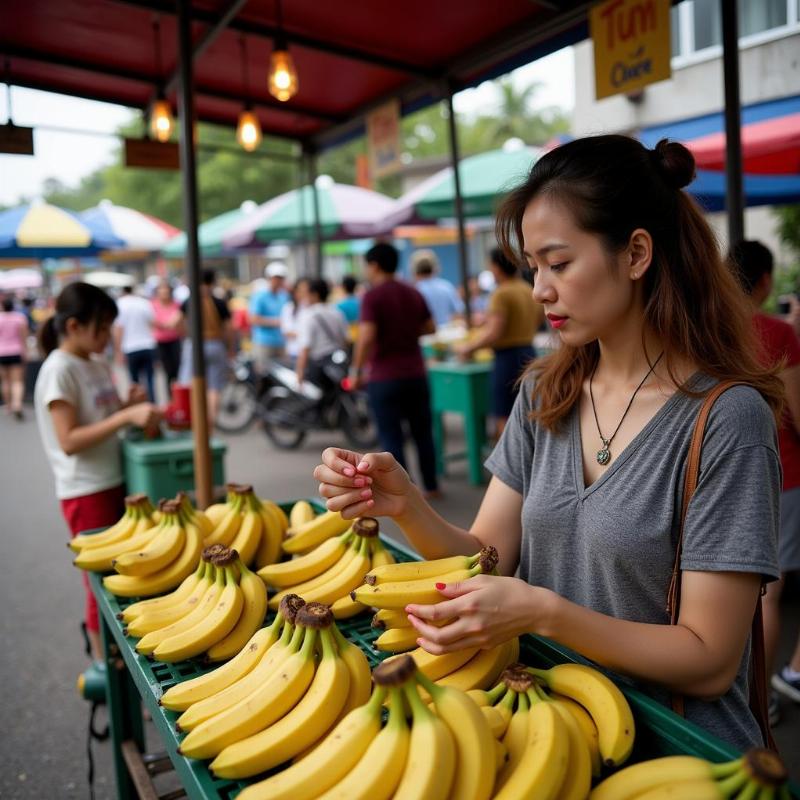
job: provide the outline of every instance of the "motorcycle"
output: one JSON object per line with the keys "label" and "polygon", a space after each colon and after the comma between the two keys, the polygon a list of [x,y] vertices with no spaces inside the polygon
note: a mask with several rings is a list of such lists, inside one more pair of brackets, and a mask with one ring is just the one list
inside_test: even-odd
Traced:
{"label": "motorcycle", "polygon": [[265,434],[280,449],[294,449],[300,446],[310,430],[341,430],[352,446],[360,450],[372,449],[377,443],[377,434],[368,407],[366,395],[360,391],[352,391],[345,388],[348,368],[348,354],[343,350],[336,350],[318,369],[318,380],[304,380],[300,386],[294,371],[274,361],[270,366],[268,376],[273,384],[260,401],[260,415]]}
{"label": "motorcycle", "polygon": [[258,398],[265,390],[257,376],[252,359],[243,353],[239,353],[230,363],[228,380],[220,393],[219,406],[216,422],[217,428],[228,433],[236,433],[245,430],[258,415]]}

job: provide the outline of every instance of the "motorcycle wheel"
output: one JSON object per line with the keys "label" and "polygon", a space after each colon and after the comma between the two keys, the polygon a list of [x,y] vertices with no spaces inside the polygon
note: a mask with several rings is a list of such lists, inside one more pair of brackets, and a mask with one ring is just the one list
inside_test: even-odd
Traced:
{"label": "motorcycle wheel", "polygon": [[268,392],[262,403],[262,424],[265,433],[272,443],[281,449],[297,449],[305,438],[306,432],[299,417],[296,399],[282,394]]}
{"label": "motorcycle wheel", "polygon": [[340,399],[341,408],[340,415],[340,422],[341,428],[349,442],[356,448],[362,450],[368,450],[374,448],[378,443],[377,430],[370,413],[366,396],[361,391],[344,394]]}
{"label": "motorcycle wheel", "polygon": [[227,383],[220,394],[219,408],[215,425],[221,430],[228,433],[236,433],[245,430],[250,424],[256,415],[257,399],[254,387],[249,383],[236,380]]}

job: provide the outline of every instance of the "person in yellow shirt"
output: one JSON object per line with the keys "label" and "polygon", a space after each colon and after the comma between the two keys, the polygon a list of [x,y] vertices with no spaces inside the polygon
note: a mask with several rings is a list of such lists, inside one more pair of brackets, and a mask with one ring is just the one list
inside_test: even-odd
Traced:
{"label": "person in yellow shirt", "polygon": [[489,255],[489,267],[495,278],[497,287],[489,299],[484,326],[478,335],[469,341],[456,347],[456,352],[465,359],[481,348],[492,347],[495,356],[491,380],[492,410],[495,421],[495,436],[500,437],[512,408],[517,391],[517,381],[527,363],[536,356],[532,343],[534,335],[542,323],[544,314],[542,305],[534,301],[530,284],[521,278],[517,266],[508,260],[499,248],[493,248]]}

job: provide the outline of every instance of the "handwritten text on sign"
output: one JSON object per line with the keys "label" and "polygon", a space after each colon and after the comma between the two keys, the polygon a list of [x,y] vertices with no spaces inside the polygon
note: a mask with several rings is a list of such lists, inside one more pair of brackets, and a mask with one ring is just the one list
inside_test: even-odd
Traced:
{"label": "handwritten text on sign", "polygon": [[609,0],[590,9],[590,27],[594,48],[596,95],[598,100],[618,93],[634,92],[649,84],[671,77],[670,56],[670,0]]}

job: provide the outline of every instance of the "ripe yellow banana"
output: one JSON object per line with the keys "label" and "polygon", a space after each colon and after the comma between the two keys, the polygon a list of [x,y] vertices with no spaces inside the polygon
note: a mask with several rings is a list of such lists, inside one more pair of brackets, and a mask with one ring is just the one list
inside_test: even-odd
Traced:
{"label": "ripe yellow banana", "polygon": [[175,500],[179,503],[181,513],[185,521],[196,525],[200,530],[203,537],[209,535],[213,530],[214,526],[204,512],[198,509],[194,508],[186,492],[180,491],[176,496]]}
{"label": "ripe yellow banana", "polygon": [[240,573],[239,584],[243,600],[242,611],[233,629],[222,639],[207,650],[207,659],[212,662],[227,661],[238,654],[264,622],[267,609],[267,590],[260,578],[248,568],[241,560],[238,565]]}
{"label": "ripe yellow banana", "polygon": [[323,573],[336,563],[343,555],[347,546],[348,538],[346,534],[339,537],[329,539],[307,554],[291,560],[270,564],[257,571],[266,584],[280,589],[294,586],[312,579]]}
{"label": "ripe yellow banana", "polygon": [[502,715],[494,706],[481,706],[480,709],[489,725],[492,734],[495,739],[501,739],[505,731],[505,721]]}
{"label": "ripe yellow banana", "polygon": [[506,765],[508,758],[508,750],[501,740],[495,739],[494,743],[495,749],[495,763],[494,765],[496,774]]}
{"label": "ripe yellow banana", "polygon": [[506,696],[516,700],[517,706],[510,719],[503,737],[503,744],[507,747],[508,756],[506,762],[497,774],[495,786],[495,793],[499,792],[519,765],[525,751],[529,733],[529,702],[526,695],[509,690]]}
{"label": "ripe yellow banana", "polygon": [[190,680],[175,684],[166,691],[159,700],[159,704],[171,711],[184,711],[193,704],[223,690],[253,670],[268,650],[277,640],[277,630],[273,625],[257,631],[238,654],[230,661],[211,671]]}
{"label": "ripe yellow banana", "polygon": [[340,535],[351,527],[350,521],[343,519],[340,513],[327,511],[314,519],[295,529],[290,528],[287,533],[291,535],[282,542],[283,551],[290,554],[303,553],[310,551],[329,538]]}
{"label": "ripe yellow banana", "polygon": [[589,748],[592,767],[592,773],[594,777],[599,777],[602,770],[602,760],[599,749],[597,728],[588,712],[578,703],[564,695],[552,694],[552,700],[560,705],[572,715],[579,727]]}
{"label": "ripe yellow banana", "polygon": [[438,680],[439,685],[451,686],[466,691],[473,689],[488,689],[494,685],[502,672],[508,665],[517,661],[519,654],[519,640],[517,636],[489,650],[481,650],[468,662],[460,668]]}
{"label": "ripe yellow banana", "polygon": [[290,511],[289,518],[289,530],[295,530],[301,527],[307,523],[315,519],[316,515],[310,503],[304,500],[301,500],[294,503]]}
{"label": "ripe yellow banana", "polygon": [[359,706],[348,713],[318,746],[302,759],[265,780],[247,787],[238,795],[239,800],[314,800],[322,793],[344,779],[357,764],[379,732],[381,711],[386,691],[383,687],[376,687],[367,704]]}
{"label": "ripe yellow banana", "polygon": [[373,740],[357,763],[344,778],[320,796],[320,800],[388,800],[393,794],[401,779],[407,757],[409,745],[409,732],[405,717],[404,706],[401,693],[396,689],[392,689],[391,694],[389,718],[387,724]]}
{"label": "ripe yellow banana", "polygon": [[289,527],[289,523],[288,516],[280,506],[272,500],[264,498],[258,498],[260,503],[271,510],[276,516],[280,524],[281,534],[281,538],[285,534]]}
{"label": "ripe yellow banana", "polygon": [[205,563],[201,562],[196,570],[182,581],[174,591],[164,596],[138,601],[124,608],[120,616],[123,621],[130,622],[145,612],[152,612],[165,609],[178,603],[190,595],[205,570]]}
{"label": "ripe yellow banana", "polygon": [[125,499],[125,511],[122,517],[113,525],[101,532],[93,534],[78,534],[69,541],[68,547],[77,553],[86,548],[103,547],[125,539],[131,536],[139,520],[141,512],[134,498],[139,496],[130,496]]}
{"label": "ripe yellow banana", "polygon": [[551,704],[561,716],[566,728],[568,741],[567,770],[558,795],[559,800],[586,800],[590,791],[592,779],[592,767],[589,747],[579,726],[569,711],[561,704],[554,702]]}
{"label": "ripe yellow banana", "polygon": [[373,643],[373,646],[382,651],[398,653],[407,651],[416,648],[419,635],[418,631],[412,627],[405,627],[385,630]]}
{"label": "ripe yellow banana", "polygon": [[262,537],[255,558],[255,565],[259,569],[278,561],[282,552],[281,545],[283,538],[284,529],[282,521],[282,513],[278,506],[273,503],[262,502],[257,511],[261,515],[263,526]]}
{"label": "ripe yellow banana", "polygon": [[362,538],[359,543],[357,552],[354,558],[336,574],[331,577],[328,581],[315,588],[305,590],[301,595],[307,602],[316,602],[328,605],[343,597],[348,597],[351,590],[360,584],[370,565],[369,540]]}
{"label": "ripe yellow banana", "polygon": [[519,762],[502,787],[494,796],[496,800],[516,800],[523,797],[537,798],[537,800],[556,800],[561,797],[560,790],[565,778],[568,766],[569,742],[566,726],[560,714],[551,703],[540,701],[528,711],[528,731],[526,743]]}
{"label": "ripe yellow banana", "polygon": [[444,722],[452,734],[456,747],[456,769],[453,783],[448,796],[451,800],[487,800],[491,796],[495,778],[495,763],[491,755],[494,751],[494,738],[480,708],[462,691],[448,687],[437,686],[418,670],[415,677],[421,686],[431,695],[437,714]]}
{"label": "ripe yellow banana", "polygon": [[208,535],[213,531],[230,509],[230,505],[226,502],[213,504],[206,508],[203,513],[210,522],[212,527]]}
{"label": "ripe yellow banana", "polygon": [[393,796],[393,800],[447,800],[453,781],[456,765],[456,749],[453,737],[445,723],[431,711],[422,701],[415,683],[409,682],[402,689],[411,708],[413,717],[407,761],[399,784]]}
{"label": "ripe yellow banana", "polygon": [[204,539],[204,545],[221,544],[226,546],[230,546],[238,531],[241,524],[242,516],[240,511],[241,503],[241,497],[236,497],[235,501],[229,505],[226,513],[215,527],[211,534]]}
{"label": "ripe yellow banana", "polygon": [[175,662],[199,655],[226,637],[236,625],[242,611],[244,599],[233,568],[229,566],[224,569],[225,587],[213,609],[190,629],[180,632],[162,640],[153,651],[153,655],[160,661]]}
{"label": "ripe yellow banana", "polygon": [[350,672],[350,680],[348,694],[343,707],[342,716],[352,710],[363,705],[368,702],[372,688],[372,679],[369,663],[361,648],[348,641],[334,624],[332,631],[338,650],[340,658],[344,661]]}
{"label": "ripe yellow banana", "polygon": [[284,661],[279,670],[253,693],[238,703],[195,727],[180,744],[179,752],[183,755],[195,758],[211,758],[220,754],[225,748],[262,730],[282,717],[295,706],[307,691],[315,673],[314,657],[317,633],[313,628],[306,628],[302,648]]}
{"label": "ripe yellow banana", "polygon": [[142,548],[122,554],[111,563],[118,573],[125,575],[140,576],[147,576],[159,571],[167,566],[177,558],[185,545],[186,533],[183,527],[177,521],[160,528],[158,533]]}
{"label": "ripe yellow banana", "polygon": [[367,607],[351,599],[349,594],[335,601],[331,607],[332,612],[337,620],[342,619],[348,619],[368,610]]}
{"label": "ripe yellow banana", "polygon": [[[431,654],[420,647],[406,654],[413,657],[419,671],[430,680],[435,681],[458,669],[466,663],[478,652],[479,648],[473,647],[440,655]],[[387,661],[396,657],[392,656]]]}
{"label": "ripe yellow banana", "polygon": [[407,628],[412,626],[407,614],[404,610],[380,609],[374,615],[372,619],[372,627],[378,628],[384,630],[396,628]]}
{"label": "ripe yellow banana", "polygon": [[596,669],[580,664],[565,663],[557,665],[548,670],[528,669],[531,673],[543,680],[550,690],[574,699],[588,711],[597,727],[599,750],[606,766],[619,766],[627,760],[633,748],[635,728],[632,712],[623,694],[610,679]]}
{"label": "ripe yellow banana", "polygon": [[211,771],[219,777],[233,779],[252,776],[285,762],[322,739],[333,725],[340,712],[349,689],[350,674],[347,666],[339,656],[330,630],[323,628],[319,634],[322,650],[322,656],[308,690],[294,707],[283,717],[260,732],[225,748],[210,765]]}
{"label": "ripe yellow banana", "polygon": [[183,551],[173,562],[163,569],[151,575],[141,577],[135,576],[126,576],[117,574],[106,576],[103,580],[104,586],[114,595],[128,597],[151,597],[168,591],[176,587],[195,570],[200,560],[203,547],[203,543],[198,529],[193,526],[186,529],[186,539]]}
{"label": "ripe yellow banana", "polygon": [[371,585],[376,585],[382,583],[396,583],[402,581],[414,581],[431,579],[435,580],[441,575],[445,575],[462,570],[470,570],[477,564],[481,554],[477,553],[473,556],[451,556],[447,558],[438,558],[432,561],[401,561],[400,563],[377,566],[370,570],[366,582]]}
{"label": "ripe yellow banana", "polygon": [[[723,796],[718,784],[711,780],[691,780],[665,783],[636,796],[636,800],[722,800]],[[753,798],[761,799],[762,795],[754,793]],[[743,791],[737,797],[745,798]],[[774,789],[772,789],[771,797],[774,797]]]}
{"label": "ripe yellow banana", "polygon": [[252,564],[262,539],[264,525],[261,515],[257,510],[250,508],[243,512],[240,528],[230,545],[231,549],[236,550],[242,563],[248,566]]}
{"label": "ripe yellow banana", "polygon": [[90,571],[109,571],[113,568],[115,560],[124,553],[145,547],[156,537],[161,530],[159,526],[154,526],[102,547],[84,547],[73,561],[74,565],[82,569]]}
{"label": "ripe yellow banana", "polygon": [[394,556],[391,553],[383,544],[377,536],[372,541],[372,548],[371,571],[381,567],[396,563]]}

